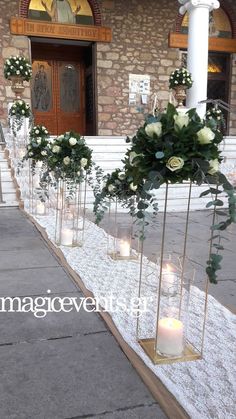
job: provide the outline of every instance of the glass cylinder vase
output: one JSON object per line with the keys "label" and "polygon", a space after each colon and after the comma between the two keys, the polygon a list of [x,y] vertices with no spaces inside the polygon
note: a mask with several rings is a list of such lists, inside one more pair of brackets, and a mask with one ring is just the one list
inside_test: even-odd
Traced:
{"label": "glass cylinder vase", "polygon": [[70,182],[63,180],[59,180],[57,186],[57,196],[56,217],[55,240],[57,245],[67,246],[71,247],[82,246],[84,242],[85,216],[86,204],[86,189],[87,191],[86,181],[82,183]]}
{"label": "glass cylinder vase", "polygon": [[[115,197],[114,200],[110,200],[106,226],[108,234],[107,235],[107,252],[110,257],[115,260],[127,260],[138,259],[139,253],[139,241],[138,236],[135,232],[133,223],[133,219],[130,215],[128,210],[123,206],[119,205],[118,201]],[[106,224],[106,217],[105,222]]]}

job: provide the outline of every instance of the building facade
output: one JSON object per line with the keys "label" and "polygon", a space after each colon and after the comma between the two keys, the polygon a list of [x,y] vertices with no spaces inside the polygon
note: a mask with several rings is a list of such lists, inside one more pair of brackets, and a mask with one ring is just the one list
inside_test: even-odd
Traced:
{"label": "building facade", "polygon": [[[85,0],[11,0],[0,0],[1,13],[0,28],[0,48],[1,52],[0,65],[0,120],[3,126],[7,125],[7,106],[14,98],[10,82],[4,79],[3,72],[4,61],[11,55],[23,54],[32,60],[33,68],[33,76],[30,83],[25,83],[26,87],[22,97],[31,104],[36,123],[43,123],[53,135],[72,129],[87,135],[132,135],[143,121],[145,114],[151,111],[155,104],[163,109],[171,98],[168,85],[169,73],[186,61],[186,43],[188,27],[187,16],[180,16],[178,0]],[[210,37],[208,98],[223,100],[236,108],[236,6],[233,0],[222,0],[220,9],[210,15]],[[230,114],[227,123],[227,134],[236,136],[236,111]]]}

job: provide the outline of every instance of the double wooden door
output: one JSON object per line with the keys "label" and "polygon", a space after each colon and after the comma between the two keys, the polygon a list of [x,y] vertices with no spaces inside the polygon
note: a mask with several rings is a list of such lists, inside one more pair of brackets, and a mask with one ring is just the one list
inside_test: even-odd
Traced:
{"label": "double wooden door", "polygon": [[40,124],[46,126],[51,135],[59,135],[72,130],[83,135],[85,132],[85,98],[84,75],[84,69],[83,62],[76,62],[72,60],[49,60],[51,59],[41,60],[33,59],[33,74],[31,87],[32,101],[32,106],[34,118],[34,124]]}

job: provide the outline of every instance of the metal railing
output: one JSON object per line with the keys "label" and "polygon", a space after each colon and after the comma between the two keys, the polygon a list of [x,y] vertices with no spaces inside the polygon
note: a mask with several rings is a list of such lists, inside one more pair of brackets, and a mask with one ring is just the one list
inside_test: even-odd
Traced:
{"label": "metal railing", "polygon": [[219,107],[225,110],[230,113],[235,112],[236,114],[236,105],[230,105],[226,102],[220,99],[208,99],[206,100],[201,101],[198,103],[207,103],[212,104],[216,107]]}
{"label": "metal railing", "polygon": [[3,199],[2,185],[1,176],[1,166],[0,169],[0,204],[6,203],[5,202]]}

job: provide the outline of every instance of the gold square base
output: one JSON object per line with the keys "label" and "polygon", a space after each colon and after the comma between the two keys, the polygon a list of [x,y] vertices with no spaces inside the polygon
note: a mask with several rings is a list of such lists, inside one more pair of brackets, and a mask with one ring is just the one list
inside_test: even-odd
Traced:
{"label": "gold square base", "polygon": [[193,361],[197,360],[202,358],[202,357],[201,353],[194,348],[188,343],[186,343],[183,353],[181,357],[166,357],[159,354],[155,352],[155,339],[151,338],[149,339],[142,339],[138,341],[141,346],[145,352],[147,354],[154,364],[168,364],[180,362]]}
{"label": "gold square base", "polygon": [[137,255],[126,256],[128,257],[124,256],[120,256],[120,254],[119,253],[111,252],[107,254],[114,260],[138,260],[138,255],[136,256]]}

